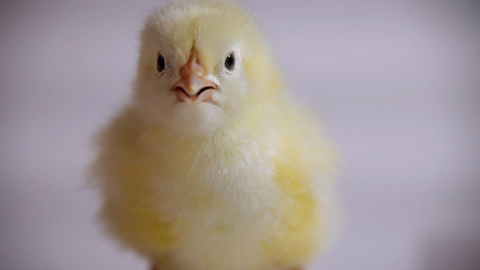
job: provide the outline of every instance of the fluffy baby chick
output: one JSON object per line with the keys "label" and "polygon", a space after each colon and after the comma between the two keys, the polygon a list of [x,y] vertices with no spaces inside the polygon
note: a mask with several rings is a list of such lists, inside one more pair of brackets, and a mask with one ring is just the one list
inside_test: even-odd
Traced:
{"label": "fluffy baby chick", "polygon": [[99,142],[99,154],[93,165],[93,173],[102,195],[102,207],[100,215],[109,233],[123,245],[149,260],[154,270],[290,270],[303,268],[316,252],[322,249],[330,235],[329,228],[335,214],[331,189],[331,171],[334,166],[334,155],[313,119],[284,94],[279,73],[266,44],[252,19],[235,4],[225,1],[185,1],[173,3],[149,15],[141,35],[140,56],[132,100],[101,132]]}

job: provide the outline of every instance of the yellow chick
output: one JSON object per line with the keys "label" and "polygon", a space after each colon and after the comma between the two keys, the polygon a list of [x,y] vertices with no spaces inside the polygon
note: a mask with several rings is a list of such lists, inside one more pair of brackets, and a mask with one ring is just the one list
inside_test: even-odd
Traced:
{"label": "yellow chick", "polygon": [[227,1],[193,1],[173,2],[149,15],[141,35],[140,55],[132,100],[101,132],[99,138],[99,153],[92,167],[92,174],[102,195],[102,206],[100,216],[108,232],[126,248],[133,250],[151,263],[153,270],[285,270],[301,269],[325,246],[335,214],[331,175],[335,164],[335,156],[313,118],[285,95],[278,70],[266,43],[251,17],[235,4]]}

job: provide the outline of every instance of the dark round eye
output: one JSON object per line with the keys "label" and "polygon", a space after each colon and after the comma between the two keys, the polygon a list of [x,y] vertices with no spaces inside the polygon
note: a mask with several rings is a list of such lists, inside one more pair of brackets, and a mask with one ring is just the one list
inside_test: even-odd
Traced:
{"label": "dark round eye", "polygon": [[234,70],[236,62],[235,56],[233,51],[225,58],[225,62],[224,64],[227,69],[231,71]]}
{"label": "dark round eye", "polygon": [[164,70],[166,66],[165,61],[165,59],[162,54],[158,53],[157,60],[157,70],[159,73],[163,71]]}

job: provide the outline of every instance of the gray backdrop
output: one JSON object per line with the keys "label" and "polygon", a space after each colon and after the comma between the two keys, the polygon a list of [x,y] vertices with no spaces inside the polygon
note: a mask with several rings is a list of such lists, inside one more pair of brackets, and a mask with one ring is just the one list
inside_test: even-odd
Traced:
{"label": "gray backdrop", "polygon": [[[252,10],[270,41],[284,72],[290,93],[311,107],[324,121],[343,160],[338,180],[340,194],[346,210],[346,218],[337,242],[311,269],[426,270],[480,270],[480,154],[480,4],[476,1],[356,1],[352,0],[322,1],[261,1],[245,0],[240,2]],[[98,202],[95,192],[83,188],[86,166],[94,154],[88,142],[92,134],[128,99],[135,68],[138,44],[137,37],[144,18],[159,1],[70,0],[66,1],[45,0],[41,1],[1,1],[0,10],[0,269],[37,269],[54,270],[115,269],[119,270],[146,269],[146,263],[130,253],[122,251],[104,236],[94,219]]]}

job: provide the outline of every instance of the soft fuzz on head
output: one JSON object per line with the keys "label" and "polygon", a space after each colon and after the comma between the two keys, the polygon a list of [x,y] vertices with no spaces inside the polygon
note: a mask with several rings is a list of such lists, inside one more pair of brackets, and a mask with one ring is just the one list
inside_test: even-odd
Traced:
{"label": "soft fuzz on head", "polygon": [[[271,89],[274,81],[278,84],[278,80],[265,80],[265,78],[276,78],[276,71],[263,39],[258,31],[254,21],[235,4],[225,1],[182,1],[173,3],[160,10],[156,11],[148,17],[141,36],[141,46],[135,94],[135,101],[149,119],[159,123],[178,135],[200,134],[207,135],[216,130],[227,127],[249,112],[248,106],[255,106],[262,102],[249,102],[255,100],[260,100],[272,94],[265,89]],[[214,91],[211,102],[203,102],[194,106],[177,102],[175,94],[171,90],[172,85],[180,78],[179,70],[187,61],[194,46],[198,53],[199,60],[208,73],[208,79],[218,85],[218,91]],[[235,52],[236,64],[233,70],[225,69],[225,59],[231,52]],[[165,58],[165,69],[160,73],[157,68],[157,57],[159,53]]]}

